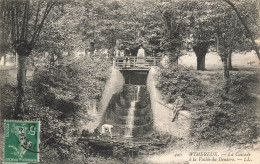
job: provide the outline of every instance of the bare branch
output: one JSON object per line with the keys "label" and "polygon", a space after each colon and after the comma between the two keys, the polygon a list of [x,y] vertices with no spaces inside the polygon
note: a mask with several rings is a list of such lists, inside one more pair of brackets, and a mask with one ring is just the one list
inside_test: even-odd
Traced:
{"label": "bare branch", "polygon": [[57,2],[48,2],[46,8],[41,22],[39,26],[35,32],[30,43],[32,47],[34,44],[35,44],[39,37],[39,35],[42,29],[44,22],[46,19],[50,11],[55,4]]}
{"label": "bare branch", "polygon": [[[37,22],[35,25],[35,30],[33,36],[32,34],[32,39],[30,43],[32,46],[34,44],[36,39],[35,39],[37,35],[39,28],[39,27],[37,29]],[[49,6],[49,4],[50,6],[49,1],[46,6],[44,14],[41,22],[39,26],[40,26],[44,20],[44,18],[47,12]],[[38,23],[38,20],[37,21]]]}
{"label": "bare branch", "polygon": [[26,4],[27,6],[27,12],[26,21],[25,34],[25,40],[27,40],[28,33],[28,29],[29,17],[29,2],[28,0]]}
{"label": "bare branch", "polygon": [[35,22],[34,27],[34,31],[36,31],[37,27],[38,20],[40,8],[40,2],[38,2],[37,10]]}
{"label": "bare branch", "polygon": [[15,11],[13,10],[15,10],[14,6],[14,2],[12,2],[11,5],[11,19],[12,17],[11,22],[11,36],[12,42],[14,42],[16,38],[15,35],[16,34],[15,31],[16,27],[15,29]]}
{"label": "bare branch", "polygon": [[21,39],[25,39],[25,33],[26,19],[27,15],[26,17],[27,11],[27,7],[26,2],[24,2],[24,6],[23,19],[21,30]]}
{"label": "bare branch", "polygon": [[19,17],[19,13],[18,8],[19,10],[18,5],[17,3],[19,2],[16,2],[15,11],[15,18],[16,22],[15,20],[16,34],[16,39],[19,39],[19,20],[18,22]]}

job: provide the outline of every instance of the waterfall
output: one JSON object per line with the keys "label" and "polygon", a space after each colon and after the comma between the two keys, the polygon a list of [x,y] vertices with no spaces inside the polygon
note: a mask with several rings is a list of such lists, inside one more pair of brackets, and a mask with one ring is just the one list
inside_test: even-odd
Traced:
{"label": "waterfall", "polygon": [[132,132],[134,125],[134,117],[135,105],[136,101],[134,99],[131,103],[131,105],[129,109],[127,120],[126,124],[125,137],[132,137]]}
{"label": "waterfall", "polygon": [[137,89],[136,95],[133,101],[131,101],[131,104],[129,109],[127,118],[126,122],[125,137],[133,137],[132,133],[134,125],[135,113],[135,106],[137,101],[138,103],[139,99],[140,86],[138,84]]}
{"label": "waterfall", "polygon": [[137,96],[136,101],[139,101],[139,95],[140,89],[140,85],[138,85],[137,88],[137,93],[136,98]]}

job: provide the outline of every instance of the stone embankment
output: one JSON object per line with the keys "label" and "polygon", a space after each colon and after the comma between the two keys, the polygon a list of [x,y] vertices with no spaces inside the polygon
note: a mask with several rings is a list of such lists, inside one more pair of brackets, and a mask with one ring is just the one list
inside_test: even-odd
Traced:
{"label": "stone embankment", "polygon": [[150,95],[152,112],[153,112],[153,119],[154,129],[160,133],[161,134],[168,134],[177,137],[183,138],[187,138],[189,134],[190,120],[190,114],[188,111],[182,110],[177,113],[177,116],[174,122],[172,122],[174,115],[173,109],[173,105],[172,104],[168,104],[164,101],[160,92],[156,87],[157,83],[156,77],[160,70],[156,67],[152,67],[149,72],[147,80],[147,88]]}
{"label": "stone embankment", "polygon": [[101,123],[105,113],[110,101],[114,94],[115,94],[121,91],[123,88],[124,82],[125,84],[124,78],[120,71],[119,70],[112,67],[111,68],[111,73],[107,82],[106,83],[105,88],[102,95],[100,102],[101,105],[97,110],[96,114],[93,119],[95,121],[90,122],[88,125],[88,130],[91,132],[93,132],[100,124]]}

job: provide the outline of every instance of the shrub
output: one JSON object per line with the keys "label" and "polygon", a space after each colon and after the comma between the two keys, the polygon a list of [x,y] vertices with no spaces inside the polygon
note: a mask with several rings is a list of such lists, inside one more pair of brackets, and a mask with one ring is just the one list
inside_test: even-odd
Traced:
{"label": "shrub", "polygon": [[82,121],[86,123],[93,119],[88,116],[87,112],[90,107],[87,102],[93,99],[99,99],[104,89],[105,83],[109,73],[109,63],[105,57],[106,56],[95,56],[95,58],[84,57],[75,59],[71,56],[69,56],[59,61],[60,65],[48,66],[44,66],[40,67],[34,72],[33,79],[31,83],[33,87],[34,92],[31,93],[26,104],[27,104],[28,113],[25,117],[25,119],[34,119],[41,120],[41,127],[42,131],[41,138],[43,142],[41,146],[44,147],[49,147],[56,150],[60,160],[66,160],[74,163],[78,163],[81,161],[74,161],[80,157],[82,164],[85,159],[85,153],[77,142],[78,138],[82,136],[80,132]]}
{"label": "shrub", "polygon": [[[181,95],[185,99],[184,109],[191,111],[192,115],[190,134],[190,139],[191,143],[197,143],[195,144],[206,142],[215,143],[224,142],[231,145],[234,144],[241,144],[254,143],[259,134],[259,125],[257,121],[257,117],[255,112],[257,108],[255,104],[257,100],[251,97],[248,90],[248,85],[254,85],[258,86],[259,80],[255,80],[258,75],[244,75],[240,73],[231,76],[230,81],[228,85],[218,73],[211,75],[218,82],[214,90],[215,91],[208,92],[196,77],[198,77],[195,72],[181,66],[175,67],[163,68],[159,77],[159,83],[158,87],[167,101],[173,103],[177,95]],[[228,87],[228,92],[225,91]]]}
{"label": "shrub", "polygon": [[165,100],[169,103],[173,103],[177,97],[178,96],[182,96],[180,97],[185,98],[185,102],[184,107],[187,109],[192,110],[192,106],[190,104],[195,101],[201,100],[207,93],[206,91],[201,84],[199,80],[195,78],[196,72],[192,71],[192,70],[182,66],[172,66],[168,68],[161,68],[161,71],[158,77],[159,82],[158,83],[157,87],[161,92]]}
{"label": "shrub", "polygon": [[2,118],[7,119],[12,119],[13,117],[15,107],[16,103],[16,87],[12,85],[7,84],[3,86],[0,86],[1,94],[1,100],[0,100],[2,110],[1,108],[1,110]]}
{"label": "shrub", "polygon": [[82,93],[88,97],[92,99],[96,99],[100,98],[104,88],[106,80],[109,74],[109,62],[104,55],[99,56],[91,57],[84,57],[75,59],[71,56],[66,57],[61,60],[59,65],[51,66],[52,67],[47,66],[38,68],[34,75],[34,79],[33,83],[36,90],[38,92],[44,91],[49,88],[54,90],[51,91],[57,93],[61,97],[63,96],[67,98],[78,98],[78,96],[83,96]]}

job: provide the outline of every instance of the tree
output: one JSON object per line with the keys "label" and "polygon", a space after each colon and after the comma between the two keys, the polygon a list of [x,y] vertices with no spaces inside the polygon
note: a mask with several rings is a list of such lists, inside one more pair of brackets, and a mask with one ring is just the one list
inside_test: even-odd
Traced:
{"label": "tree", "polygon": [[259,60],[260,60],[260,54],[258,48],[258,47],[255,42],[253,35],[251,32],[251,31],[245,21],[242,17],[240,13],[234,4],[235,3],[233,3],[229,0],[222,0],[225,2],[231,6],[231,7],[235,12],[237,16],[243,25],[249,36],[252,42],[253,46],[255,50]]}
{"label": "tree", "polygon": [[24,108],[23,104],[25,99],[25,91],[26,73],[27,59],[35,45],[38,39],[39,39],[40,33],[44,25],[45,20],[56,2],[50,1],[44,2],[46,1],[33,1],[27,0],[21,1],[17,0],[11,1],[4,0],[1,5],[1,11],[3,10],[8,13],[9,13],[6,20],[7,28],[2,30],[4,30],[9,34],[12,45],[14,49],[18,55],[18,60],[19,66],[18,64],[17,80],[18,84],[17,89],[18,92],[17,97],[15,113],[14,115],[15,119],[19,119],[19,113],[24,112]]}
{"label": "tree", "polygon": [[206,54],[208,51],[208,49],[212,44],[213,35],[211,23],[213,15],[209,14],[210,12],[209,5],[204,2],[206,1],[196,1],[192,2],[192,8],[191,13],[192,11],[192,15],[190,18],[191,23],[190,23],[191,43],[193,50],[194,51],[197,58],[197,70],[204,70],[206,69],[205,64],[205,60]]}
{"label": "tree", "polygon": [[[221,58],[223,64],[224,72],[224,77],[225,79],[229,79],[229,70],[232,69],[231,60],[231,58],[232,52],[237,51],[241,51],[250,49],[250,46],[249,46],[247,41],[249,36],[247,32],[244,28],[242,23],[236,19],[236,17],[235,13],[231,7],[229,6],[223,5],[224,2],[219,2],[212,6],[213,11],[214,11],[216,16],[214,18],[212,22],[214,28],[214,32],[216,36],[217,47],[217,51],[219,54]],[[246,11],[251,9],[249,4],[254,4],[254,2],[250,1],[246,3],[249,6],[244,6],[240,2],[240,6],[246,7]],[[249,18],[251,17],[245,16],[244,18],[247,22],[248,26],[252,26],[252,22]]]}
{"label": "tree", "polygon": [[190,23],[189,18],[191,16],[189,12],[185,13],[185,11],[189,10],[190,6],[188,2],[189,1],[177,1],[173,2],[169,1],[171,2],[165,2],[158,5],[157,6],[158,9],[161,17],[161,21],[163,22],[162,46],[166,54],[168,54],[170,58],[170,63],[177,63],[180,52],[181,49],[183,45],[183,41],[187,34],[186,32],[188,24]]}
{"label": "tree", "polygon": [[38,55],[34,57],[42,56],[42,54],[47,52],[48,56],[47,57],[49,61],[50,72],[52,68],[62,57],[63,52],[67,52],[71,55],[74,50],[85,49],[86,45],[85,41],[87,41],[83,39],[84,36],[82,32],[85,26],[88,26],[88,9],[84,6],[82,1],[69,1],[71,2],[62,1],[51,10],[53,10],[45,21],[46,23],[45,27],[41,33],[41,40],[39,40],[35,46],[33,55]]}
{"label": "tree", "polygon": [[[225,5],[221,2],[215,2],[206,0],[204,1],[194,1],[193,6],[191,11],[192,13],[190,30],[192,31],[192,46],[195,53],[197,57],[197,69],[205,69],[205,57],[208,47],[217,44],[217,51],[219,54],[223,63],[224,73],[224,77],[229,78],[229,72],[232,68],[232,52],[236,51],[240,51],[249,50],[250,46],[248,45],[247,36],[248,36],[242,25],[236,18],[235,14],[230,7]],[[250,2],[245,4],[247,5],[239,3],[240,7],[243,7],[250,11],[252,7],[250,5],[255,3]],[[249,18],[245,16],[247,21],[248,25],[252,26],[252,22]],[[254,18],[256,17],[251,14]]]}

